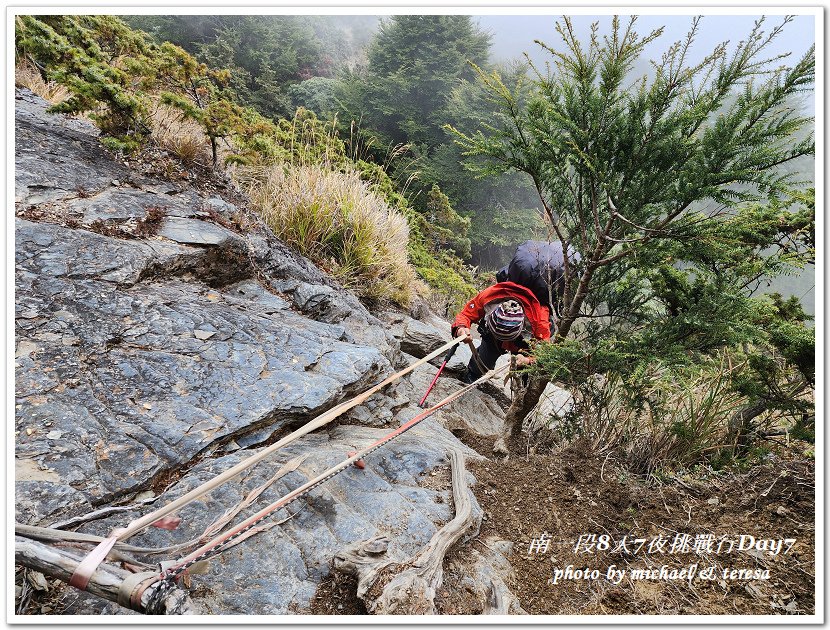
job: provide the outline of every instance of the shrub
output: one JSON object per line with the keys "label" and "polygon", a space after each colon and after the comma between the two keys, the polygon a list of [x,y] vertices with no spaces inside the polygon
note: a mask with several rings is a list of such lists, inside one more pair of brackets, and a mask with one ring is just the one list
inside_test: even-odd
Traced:
{"label": "shrub", "polygon": [[431,308],[440,315],[449,316],[457,312],[477,292],[471,274],[464,272],[464,262],[446,250],[437,250],[430,246],[429,239],[423,235],[430,229],[424,216],[410,209],[407,214],[410,226],[409,256],[419,276],[426,282],[431,290],[427,300]]}
{"label": "shrub", "polygon": [[[569,340],[559,344],[539,344],[536,351],[537,365],[552,380],[566,386],[573,396],[574,405],[563,417],[553,418],[544,432],[537,422],[530,430],[544,440],[567,444],[577,440],[595,453],[613,453],[635,473],[650,475],[659,470],[687,469],[697,464],[708,464],[717,467],[740,461],[771,436],[788,434],[795,439],[808,439],[811,419],[806,413],[814,404],[810,389],[800,386],[801,405],[794,407],[790,390],[786,406],[770,399],[759,407],[757,392],[747,391],[740,384],[760,380],[755,362],[757,349],[747,343],[742,350],[728,349],[690,361],[680,361],[668,354],[661,358],[639,354],[623,343],[612,341],[602,344],[594,354],[588,354],[577,340]],[[786,373],[791,389],[799,385],[795,368],[778,354],[776,370]],[[741,423],[750,410],[755,410],[744,430],[751,431],[750,437],[736,433],[736,423]]]}
{"label": "shrub", "polygon": [[150,130],[147,121],[148,99],[144,91],[152,80],[152,49],[142,34],[131,30],[114,16],[18,16],[16,23],[16,52],[18,56],[37,60],[38,64],[46,70],[47,78],[68,88],[71,94],[67,98],[52,106],[52,111],[73,114],[89,112],[104,133],[103,142],[112,149],[134,150],[144,142]]}
{"label": "shrub", "polygon": [[389,300],[406,305],[411,301],[416,279],[407,259],[409,231],[405,217],[387,205],[355,172],[340,172],[315,164],[284,164],[242,168],[236,174],[237,180],[247,191],[254,207],[281,239],[334,275],[346,286],[365,298],[382,301]]}

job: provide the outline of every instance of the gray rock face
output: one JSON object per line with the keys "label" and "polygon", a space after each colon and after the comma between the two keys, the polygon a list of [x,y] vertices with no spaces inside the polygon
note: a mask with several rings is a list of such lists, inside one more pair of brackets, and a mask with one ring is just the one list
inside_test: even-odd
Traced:
{"label": "gray rock face", "polygon": [[231,242],[243,243],[243,239],[229,230],[221,226],[194,219],[178,217],[166,217],[157,235],[182,244],[209,245],[221,246]]}
{"label": "gray rock face", "polygon": [[[153,260],[145,244],[107,238],[54,226],[21,223],[18,233],[18,308],[21,314],[17,333],[18,453],[55,470],[63,481],[86,493],[96,503],[136,489],[161,471],[186,461],[206,448],[266,424],[270,433],[363,389],[389,365],[376,349],[342,342],[343,328],[301,317],[278,298],[251,290],[251,282],[218,290],[176,278],[121,287],[115,282],[138,278]],[[83,256],[72,259],[66,244],[73,241],[78,252],[95,252],[99,260],[129,261],[129,275],[123,268],[83,269]],[[45,434],[56,429],[62,432],[60,439],[50,441]],[[35,234],[41,229],[49,237],[37,241]],[[41,422],[51,418],[48,432]],[[89,417],[79,423],[81,411]]]}
{"label": "gray rock face", "polygon": [[98,192],[109,186],[113,179],[124,180],[128,173],[127,169],[113,163],[101,149],[97,139],[97,130],[87,122],[45,113],[46,103],[28,90],[20,89],[15,92],[15,153],[16,171],[15,184],[16,200],[21,203],[32,204],[58,200],[77,196],[79,190]]}
{"label": "gray rock face", "polygon": [[[443,425],[450,429],[465,429],[477,434],[487,436],[499,434],[502,430],[505,410],[497,400],[475,388],[462,397],[442,408],[436,415]],[[436,367],[426,364],[415,370],[405,384],[401,386],[403,391],[408,391],[409,398],[415,405],[420,400],[436,373]],[[438,380],[425,403],[429,407],[464,387],[463,383],[449,376],[442,376]]]}
{"label": "gray rock face", "polygon": [[[45,113],[45,102],[24,91],[17,91],[17,210],[32,219],[15,218],[15,519],[42,526],[162,487],[170,476],[179,480],[155,501],[161,505],[247,457],[265,442],[367,388],[415,358],[402,353],[393,331],[312,264],[289,250],[265,228],[241,236],[208,220],[217,214],[227,218],[246,211],[217,197],[205,198],[160,181],[138,181],[103,152],[90,125]],[[430,473],[446,472],[448,449],[465,448],[448,430],[461,426],[487,434],[500,430],[502,410],[488,396],[473,391],[367,459],[367,470],[350,469],[274,517],[291,519],[222,554],[204,576],[195,576],[195,603],[202,613],[273,614],[305,611],[337,548],[382,531],[390,534],[403,552],[413,555],[452,514],[449,479],[439,485]],[[252,488],[264,482],[278,465],[300,454],[309,455],[300,468],[277,482],[247,512],[258,509],[422,411],[415,407],[436,369],[426,364],[324,429],[306,437],[183,511],[184,526],[173,532],[152,529],[129,541],[138,545],[158,546],[194,537]],[[66,612],[131,614],[84,594]],[[89,523],[84,531],[104,534],[153,508],[143,506],[135,512]],[[165,217],[155,234],[130,231],[161,206]],[[434,402],[463,386],[459,381],[442,377],[429,401]]]}
{"label": "gray rock face", "polygon": [[[226,551],[209,563],[208,573],[192,577],[201,595],[193,600],[200,614],[282,614],[306,610],[320,580],[329,574],[331,558],[340,547],[384,531],[407,556],[414,555],[453,514],[450,482],[437,484],[429,473],[448,467],[447,449],[460,446],[455,438],[436,421],[427,420],[366,459],[366,469],[352,467],[270,517],[262,524],[291,519]],[[342,460],[349,450],[366,446],[389,431],[352,426],[339,426],[329,431],[306,436],[244,474],[241,482],[229,482],[201,501],[192,504],[181,510],[182,524],[173,532],[150,528],[130,541],[141,546],[159,547],[194,539],[212,522],[243,498],[243,494],[263,484],[283,463],[301,454],[309,454],[298,470],[291,472],[265,491],[251,507],[241,513],[235,522],[239,522]],[[254,453],[249,450],[202,462],[155,502],[159,505],[173,499]],[[105,519],[86,526],[83,531],[104,535],[124,522],[124,516]],[[105,613],[121,613],[115,605],[106,605]],[[468,457],[476,454],[465,449]]]}
{"label": "gray rock face", "polygon": [[[16,219],[16,449],[26,483],[18,487],[19,517],[31,522],[96,505],[147,486],[157,476],[236,439],[255,434],[254,444],[288,425],[313,416],[372,384],[390,365],[377,347],[349,342],[344,326],[306,318],[291,308],[292,303],[252,281],[256,251],[241,237],[220,226],[193,218],[204,213],[206,204],[195,193],[178,191],[159,182],[144,182],[144,190],[123,188],[130,175],[107,157],[90,126],[45,113],[46,103],[26,92],[18,92],[17,188],[20,208],[57,208],[83,225],[144,219],[148,208],[173,206],[159,237],[128,240],[48,223]],[[323,277],[307,262],[291,270],[304,281]],[[271,283],[290,280],[288,274],[270,275]],[[61,507],[52,499],[57,492],[66,498]],[[264,257],[271,260],[283,253],[270,251]]]}
{"label": "gray rock face", "polygon": [[269,231],[250,238],[249,242],[258,265],[263,274],[270,279],[270,288],[280,293],[291,296],[293,304],[304,314],[314,319],[343,327],[346,341],[374,346],[396,366],[402,361],[397,341],[382,322],[365,308],[354,295],[336,285],[317,268],[308,261],[290,250]]}

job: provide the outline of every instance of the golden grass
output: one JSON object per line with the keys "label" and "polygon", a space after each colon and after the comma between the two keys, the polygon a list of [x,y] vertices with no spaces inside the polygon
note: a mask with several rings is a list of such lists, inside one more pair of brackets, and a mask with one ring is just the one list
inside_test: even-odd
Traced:
{"label": "golden grass", "polygon": [[391,300],[400,304],[410,304],[416,284],[415,271],[408,263],[407,250],[409,230],[406,218],[385,203],[356,173],[346,173],[311,164],[297,165],[284,163],[269,166],[242,168],[236,172],[237,180],[250,196],[253,206],[281,239],[331,273],[344,285],[364,297],[377,300]]}
{"label": "golden grass", "polygon": [[203,165],[210,165],[212,161],[210,141],[200,125],[195,121],[183,119],[181,112],[170,106],[157,101],[152,105],[149,119],[152,139],[157,145],[175,155],[185,163],[199,163]]}
{"label": "golden grass", "polygon": [[24,59],[17,62],[15,69],[15,86],[27,88],[52,104],[57,104],[67,99],[71,93],[69,89],[54,82],[45,80],[36,66],[29,59]]}

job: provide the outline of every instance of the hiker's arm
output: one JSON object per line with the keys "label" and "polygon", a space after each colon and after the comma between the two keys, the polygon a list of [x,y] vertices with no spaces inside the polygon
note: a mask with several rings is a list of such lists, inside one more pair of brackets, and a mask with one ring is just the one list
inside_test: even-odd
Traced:
{"label": "hiker's arm", "polygon": [[516,367],[524,367],[532,364],[536,361],[535,357],[522,354],[517,354],[516,359]]}
{"label": "hiker's arm", "polygon": [[456,317],[452,324],[451,333],[453,337],[460,337],[459,330],[463,329],[468,337],[465,341],[469,342],[473,339],[469,336],[472,323],[480,321],[484,317],[485,313],[484,306],[480,299],[481,293],[466,304]]}

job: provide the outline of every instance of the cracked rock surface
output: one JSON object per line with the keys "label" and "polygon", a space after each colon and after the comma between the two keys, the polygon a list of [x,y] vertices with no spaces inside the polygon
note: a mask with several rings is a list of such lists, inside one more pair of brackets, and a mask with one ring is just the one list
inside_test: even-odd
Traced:
{"label": "cracked rock surface", "polygon": [[[241,235],[211,219],[232,217],[240,209],[225,200],[134,175],[99,146],[96,131],[90,124],[46,113],[46,103],[26,90],[16,91],[15,348],[15,516],[20,523],[44,525],[111,505],[132,504],[138,495],[156,495],[157,507],[254,453],[265,442],[300,425],[416,359],[401,350],[400,336],[308,261],[291,252],[265,228]],[[383,531],[393,535],[403,551],[412,554],[453,514],[450,486],[430,483],[431,473],[446,466],[448,449],[465,448],[449,430],[461,426],[487,434],[499,431],[503,412],[491,398],[475,390],[367,459],[367,470],[349,469],[274,517],[291,519],[235,547],[210,564],[206,575],[195,576],[194,604],[205,614],[275,614],[305,611],[337,548]],[[184,524],[174,532],[152,529],[130,540],[132,545],[161,546],[193,537],[293,456],[308,455],[300,468],[276,482],[251,509],[256,510],[412,417],[435,369],[426,364],[331,425],[303,438],[181,512]],[[84,593],[72,599],[68,614],[131,613]],[[152,508],[145,506],[82,526],[82,531],[105,534]],[[460,382],[441,378],[429,401],[434,402],[461,387]],[[149,233],[134,229],[162,207],[164,219]],[[437,340],[414,340],[405,349],[422,357]]]}

